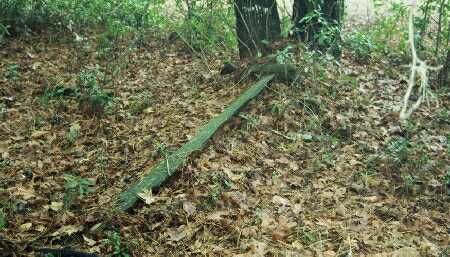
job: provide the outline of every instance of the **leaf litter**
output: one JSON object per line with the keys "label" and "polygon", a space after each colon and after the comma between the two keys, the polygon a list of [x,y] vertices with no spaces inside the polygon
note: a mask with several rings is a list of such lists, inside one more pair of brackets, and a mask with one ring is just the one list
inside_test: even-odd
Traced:
{"label": "leaf litter", "polygon": [[[439,110],[429,108],[417,113],[412,124],[400,124],[392,114],[400,101],[399,87],[405,88],[403,80],[397,78],[403,69],[382,63],[358,64],[350,56],[344,55],[341,67],[317,67],[305,60],[299,60],[304,71],[305,80],[300,88],[275,83],[220,131],[205,150],[192,159],[172,180],[155,192],[144,192],[139,195],[144,201],[131,213],[111,213],[111,205],[117,194],[139,179],[143,171],[162,159],[166,153],[186,142],[199,127],[217,114],[245,89],[246,85],[236,85],[226,78],[218,76],[221,60],[211,61],[212,75],[201,62],[188,54],[160,45],[130,53],[128,66],[114,82],[104,86],[114,92],[115,102],[111,114],[94,118],[87,116],[71,98],[62,103],[41,104],[40,98],[53,77],[70,84],[77,69],[67,71],[65,63],[75,54],[67,45],[53,44],[37,38],[33,45],[22,42],[12,43],[1,54],[0,71],[4,71],[8,64],[15,63],[22,67],[19,81],[0,80],[2,103],[7,106],[6,116],[2,116],[0,140],[0,198],[8,225],[1,231],[1,245],[24,256],[32,256],[28,246],[67,246],[105,254],[113,251],[110,245],[104,244],[113,230],[119,233],[122,241],[133,256],[205,255],[214,256],[444,256],[449,244],[449,195],[444,180],[450,166],[448,134],[449,124],[436,117]],[[67,173],[96,181],[95,192],[76,199],[70,209],[64,207],[64,177]],[[143,92],[151,96],[151,103],[136,115],[131,115],[136,95]],[[385,69],[390,69],[398,76],[386,77]],[[67,133],[72,131],[73,137],[68,143]],[[326,80],[315,75],[320,73],[326,74]],[[442,106],[450,105],[444,96]]]}

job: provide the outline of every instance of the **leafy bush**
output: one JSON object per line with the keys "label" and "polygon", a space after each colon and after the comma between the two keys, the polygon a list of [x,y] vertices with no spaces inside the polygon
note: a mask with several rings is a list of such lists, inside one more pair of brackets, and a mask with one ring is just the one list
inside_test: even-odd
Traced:
{"label": "leafy bush", "polygon": [[407,139],[399,138],[395,138],[390,141],[387,146],[385,150],[386,155],[389,157],[396,163],[400,165],[408,161],[408,157],[410,152],[411,145],[409,141]]}
{"label": "leafy bush", "polygon": [[184,15],[184,19],[179,22],[175,22],[173,25],[177,34],[188,46],[192,51],[211,52],[209,51],[218,47],[216,46],[235,47],[236,41],[234,27],[234,15],[233,8],[230,8],[229,4],[217,0],[197,1],[187,0],[187,10],[185,10],[184,1],[176,0],[178,11]]}
{"label": "leafy bush", "polygon": [[103,25],[110,20],[119,20],[122,25],[135,27],[152,26],[162,21],[162,17],[156,12],[163,2],[163,0],[152,1],[128,0],[79,0],[75,1],[71,0],[2,0],[0,3],[0,37],[5,35],[7,30],[12,34],[17,34],[29,30],[38,30],[50,28],[58,30],[80,31],[88,27],[94,28],[98,25]]}
{"label": "leafy bush", "polygon": [[74,98],[76,99],[81,110],[90,115],[101,115],[110,110],[113,103],[113,98],[112,93],[107,92],[99,85],[100,77],[104,77],[97,67],[93,69],[83,69],[78,75],[76,84],[67,86],[59,82],[55,82],[56,86],[46,89],[41,99],[44,104],[48,104],[51,99],[56,99],[60,102],[68,98]]}
{"label": "leafy bush", "polygon": [[350,51],[358,60],[362,61],[370,59],[372,57],[372,53],[376,50],[379,50],[380,48],[368,35],[359,31],[357,32],[352,33],[345,37],[344,42],[344,43]]}
{"label": "leafy bush", "polygon": [[101,115],[112,106],[113,99],[112,94],[105,91],[99,86],[98,81],[98,77],[102,75],[98,69],[88,69],[81,72],[78,77],[77,92],[78,98],[82,109],[84,109],[91,114],[97,114]]}

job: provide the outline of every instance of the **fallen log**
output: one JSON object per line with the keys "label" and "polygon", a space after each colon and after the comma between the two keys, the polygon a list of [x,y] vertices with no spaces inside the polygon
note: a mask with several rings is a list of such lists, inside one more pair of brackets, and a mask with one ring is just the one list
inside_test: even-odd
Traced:
{"label": "fallen log", "polygon": [[292,83],[297,81],[300,77],[299,71],[295,65],[291,64],[257,64],[252,66],[249,70],[249,74],[255,74],[259,76],[266,76],[272,74],[274,75],[274,81],[288,83]]}
{"label": "fallen log", "polygon": [[132,208],[139,200],[138,193],[158,187],[170,177],[177,170],[184,165],[191,153],[203,149],[209,139],[214,135],[217,130],[251,100],[260,94],[261,92],[274,77],[274,75],[269,75],[264,77],[254,85],[252,86],[227,107],[221,114],[210,121],[202,128],[199,131],[195,137],[173,153],[168,156],[153,167],[147,173],[139,182],[124,192],[120,194],[115,204],[115,209],[118,211],[124,212]]}

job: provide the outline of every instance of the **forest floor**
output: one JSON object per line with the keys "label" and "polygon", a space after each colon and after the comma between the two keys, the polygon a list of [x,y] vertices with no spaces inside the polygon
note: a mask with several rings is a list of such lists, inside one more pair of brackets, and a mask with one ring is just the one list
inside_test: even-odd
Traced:
{"label": "forest floor", "polygon": [[[80,48],[69,42],[51,42],[47,36],[26,40],[12,40],[0,52],[0,91],[0,201],[6,221],[5,228],[0,231],[0,256],[32,256],[33,248],[70,246],[75,249],[118,256],[224,256],[448,256],[450,240],[449,190],[450,170],[450,95],[448,90],[437,90],[441,104],[421,107],[409,123],[400,124],[396,114],[406,88],[408,65],[381,58],[364,62],[358,61],[345,51],[340,63],[311,56],[299,49],[294,61],[303,75],[301,82],[295,85],[273,83],[215,136],[212,142],[167,183],[128,214],[112,213],[111,209],[117,195],[139,179],[149,168],[195,135],[195,131],[222,110],[254,81],[237,84],[231,77],[218,75],[226,54],[209,59],[196,58],[163,40],[156,40],[117,59],[106,61],[98,57],[94,47]],[[84,68],[95,70],[96,64],[109,69],[102,84],[115,98],[110,111],[101,116],[70,95],[49,98],[49,88],[74,89],[82,78],[76,76]],[[68,191],[64,173],[94,181],[93,191],[75,199],[69,210],[64,207],[64,196]]]}

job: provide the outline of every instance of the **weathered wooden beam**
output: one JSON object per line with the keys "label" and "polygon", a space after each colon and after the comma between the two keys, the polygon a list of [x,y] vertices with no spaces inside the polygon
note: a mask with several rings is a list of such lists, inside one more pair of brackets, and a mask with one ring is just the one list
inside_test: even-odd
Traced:
{"label": "weathered wooden beam", "polygon": [[251,100],[260,94],[262,91],[274,77],[274,75],[269,75],[264,77],[254,85],[252,86],[241,95],[218,116],[213,119],[200,129],[195,137],[173,153],[168,156],[153,167],[147,173],[141,180],[126,191],[120,194],[115,204],[115,209],[122,212],[129,210],[139,201],[138,193],[158,187],[180,168],[184,165],[188,158],[192,153],[203,149],[207,142],[223,124],[233,117],[235,114]]}

